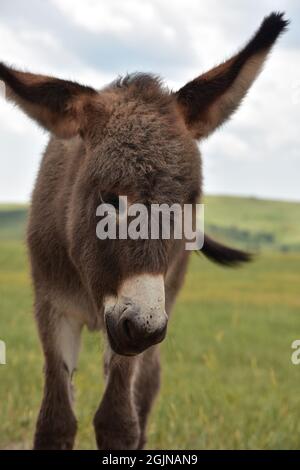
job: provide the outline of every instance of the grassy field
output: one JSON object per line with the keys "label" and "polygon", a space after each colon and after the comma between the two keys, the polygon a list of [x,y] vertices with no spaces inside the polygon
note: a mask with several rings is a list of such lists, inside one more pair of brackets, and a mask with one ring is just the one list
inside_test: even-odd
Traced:
{"label": "grassy field", "polygon": [[[238,270],[226,270],[211,264],[201,257],[193,255],[188,275],[174,312],[167,338],[162,347],[163,365],[162,388],[149,424],[148,448],[199,449],[254,449],[291,449],[300,447],[300,367],[291,364],[291,342],[300,337],[300,252],[297,247],[300,242],[300,204],[295,204],[244,199],[212,197],[207,199],[206,221],[212,230],[228,239],[233,237],[240,245],[257,246],[263,253],[250,265]],[[0,338],[7,343],[7,365],[0,367],[0,448],[30,448],[42,388],[42,357],[32,316],[32,298],[26,251],[21,239],[27,211],[22,207],[0,209]],[[85,332],[79,366],[75,381],[77,389],[76,402],[79,429],[76,446],[83,449],[95,448],[92,426],[92,418],[103,391],[102,360],[103,343],[99,335]],[[272,238],[257,233],[271,234]]]}

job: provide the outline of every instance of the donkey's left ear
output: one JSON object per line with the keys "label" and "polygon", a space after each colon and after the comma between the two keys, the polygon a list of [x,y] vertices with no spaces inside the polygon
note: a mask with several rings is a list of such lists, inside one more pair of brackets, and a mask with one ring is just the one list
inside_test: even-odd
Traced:
{"label": "donkey's left ear", "polygon": [[244,48],[230,59],[188,83],[175,94],[179,109],[183,116],[186,124],[194,138],[202,138],[206,137],[229,118],[237,108],[255,79],[258,75],[269,52],[278,37],[287,27],[289,22],[283,18],[284,13],[273,13],[265,18],[257,32]]}
{"label": "donkey's left ear", "polygon": [[50,77],[17,71],[0,62],[0,78],[5,84],[6,98],[16,103],[27,115],[35,120],[47,130],[62,138],[66,138],[74,136],[80,132],[85,120],[84,111],[85,107],[97,93],[94,89],[73,82]]}

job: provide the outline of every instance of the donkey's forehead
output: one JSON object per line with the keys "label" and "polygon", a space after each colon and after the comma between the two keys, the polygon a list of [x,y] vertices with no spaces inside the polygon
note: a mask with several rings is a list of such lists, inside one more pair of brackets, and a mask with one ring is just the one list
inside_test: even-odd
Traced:
{"label": "donkey's forehead", "polygon": [[94,173],[96,160],[102,187],[109,189],[115,189],[122,192],[123,188],[128,188],[141,199],[152,199],[157,197],[158,187],[162,201],[168,199],[170,193],[178,195],[175,199],[181,200],[187,186],[187,181],[193,173],[191,166],[198,155],[198,150],[185,128],[176,108],[173,96],[163,87],[158,79],[152,76],[139,74],[131,76],[113,84],[104,90],[110,102],[110,112],[104,132],[99,134],[91,160]]}
{"label": "donkey's forehead", "polygon": [[106,99],[110,114],[110,127],[115,126],[120,130],[118,124],[122,123],[122,128],[128,133],[132,133],[138,131],[141,127],[144,131],[156,126],[156,122],[163,121],[170,126],[170,129],[176,127],[176,118],[173,116],[179,116],[175,103],[174,95],[162,84],[161,80],[157,77],[145,74],[134,74],[118,80],[114,82],[103,90],[102,96]]}
{"label": "donkey's forehead", "polygon": [[184,134],[186,135],[186,129],[181,118],[173,95],[161,83],[158,78],[143,74],[136,74],[115,82],[105,89],[103,96],[108,112],[104,132],[99,132],[99,139],[97,143],[104,146],[106,151],[113,158],[117,152],[119,158],[121,153],[134,152],[145,157],[149,151],[154,159],[160,148],[166,147],[176,140],[181,139]]}
{"label": "donkey's forehead", "polygon": [[[119,187],[123,185],[131,188],[136,192],[141,189],[150,193],[156,190],[156,185],[176,186],[176,180],[182,179],[182,165],[186,166],[188,159],[192,165],[193,157],[187,153],[187,145],[186,141],[174,124],[174,119],[170,119],[171,122],[155,110],[151,110],[143,103],[131,101],[120,104],[109,120],[105,134],[96,150],[101,180],[110,187]],[[187,174],[193,173],[191,167]]]}

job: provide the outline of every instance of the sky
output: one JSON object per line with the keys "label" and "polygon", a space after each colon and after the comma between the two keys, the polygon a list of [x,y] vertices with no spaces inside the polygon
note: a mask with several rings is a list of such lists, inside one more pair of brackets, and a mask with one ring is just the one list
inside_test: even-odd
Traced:
{"label": "sky", "polygon": [[[263,70],[241,106],[232,119],[200,145],[203,158],[204,176],[204,192],[208,194],[228,194],[277,199],[300,200],[300,2],[296,0],[262,0],[255,2],[247,0],[125,0],[0,0],[0,60],[23,70],[75,80],[99,89],[120,75],[137,71],[159,74],[171,89],[177,90],[188,81],[228,58],[244,45],[258,27],[264,16],[275,10],[284,11],[291,22],[289,31],[279,39]],[[0,98],[0,202],[28,202],[43,152],[49,136],[11,104]]]}

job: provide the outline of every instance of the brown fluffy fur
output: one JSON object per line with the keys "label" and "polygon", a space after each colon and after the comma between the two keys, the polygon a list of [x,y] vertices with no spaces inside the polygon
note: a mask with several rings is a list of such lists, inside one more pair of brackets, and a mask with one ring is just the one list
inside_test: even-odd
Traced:
{"label": "brown fluffy fur", "polygon": [[[116,295],[124,279],[139,273],[163,274],[165,281],[167,314],[169,315],[176,296],[182,284],[190,253],[184,250],[184,240],[99,240],[96,236],[96,209],[105,194],[127,195],[131,201],[150,203],[195,203],[201,199],[202,176],[200,155],[195,139],[207,136],[233,113],[256,77],[269,50],[287,23],[280,14],[272,14],[263,23],[256,35],[241,52],[228,61],[189,83],[176,93],[170,93],[153,75],[137,74],[115,82],[100,92],[72,82],[20,72],[0,63],[0,77],[6,84],[7,97],[18,104],[28,115],[53,133],[45,152],[33,194],[28,231],[28,240],[35,294],[35,315],[45,357],[45,381],[44,396],[37,424],[34,445],[35,449],[72,449],[76,432],[76,420],[72,410],[71,381],[74,366],[64,358],[63,330],[73,339],[78,337],[83,324],[90,329],[105,329],[103,322],[103,298],[108,295]],[[105,393],[94,419],[97,444],[100,449],[138,449],[145,445],[147,418],[154,398],[159,388],[159,369],[158,346],[154,346],[134,357],[120,356],[108,350],[105,362],[107,383]],[[211,259],[228,266],[249,259],[242,252],[226,248],[206,236],[203,252]]]}

